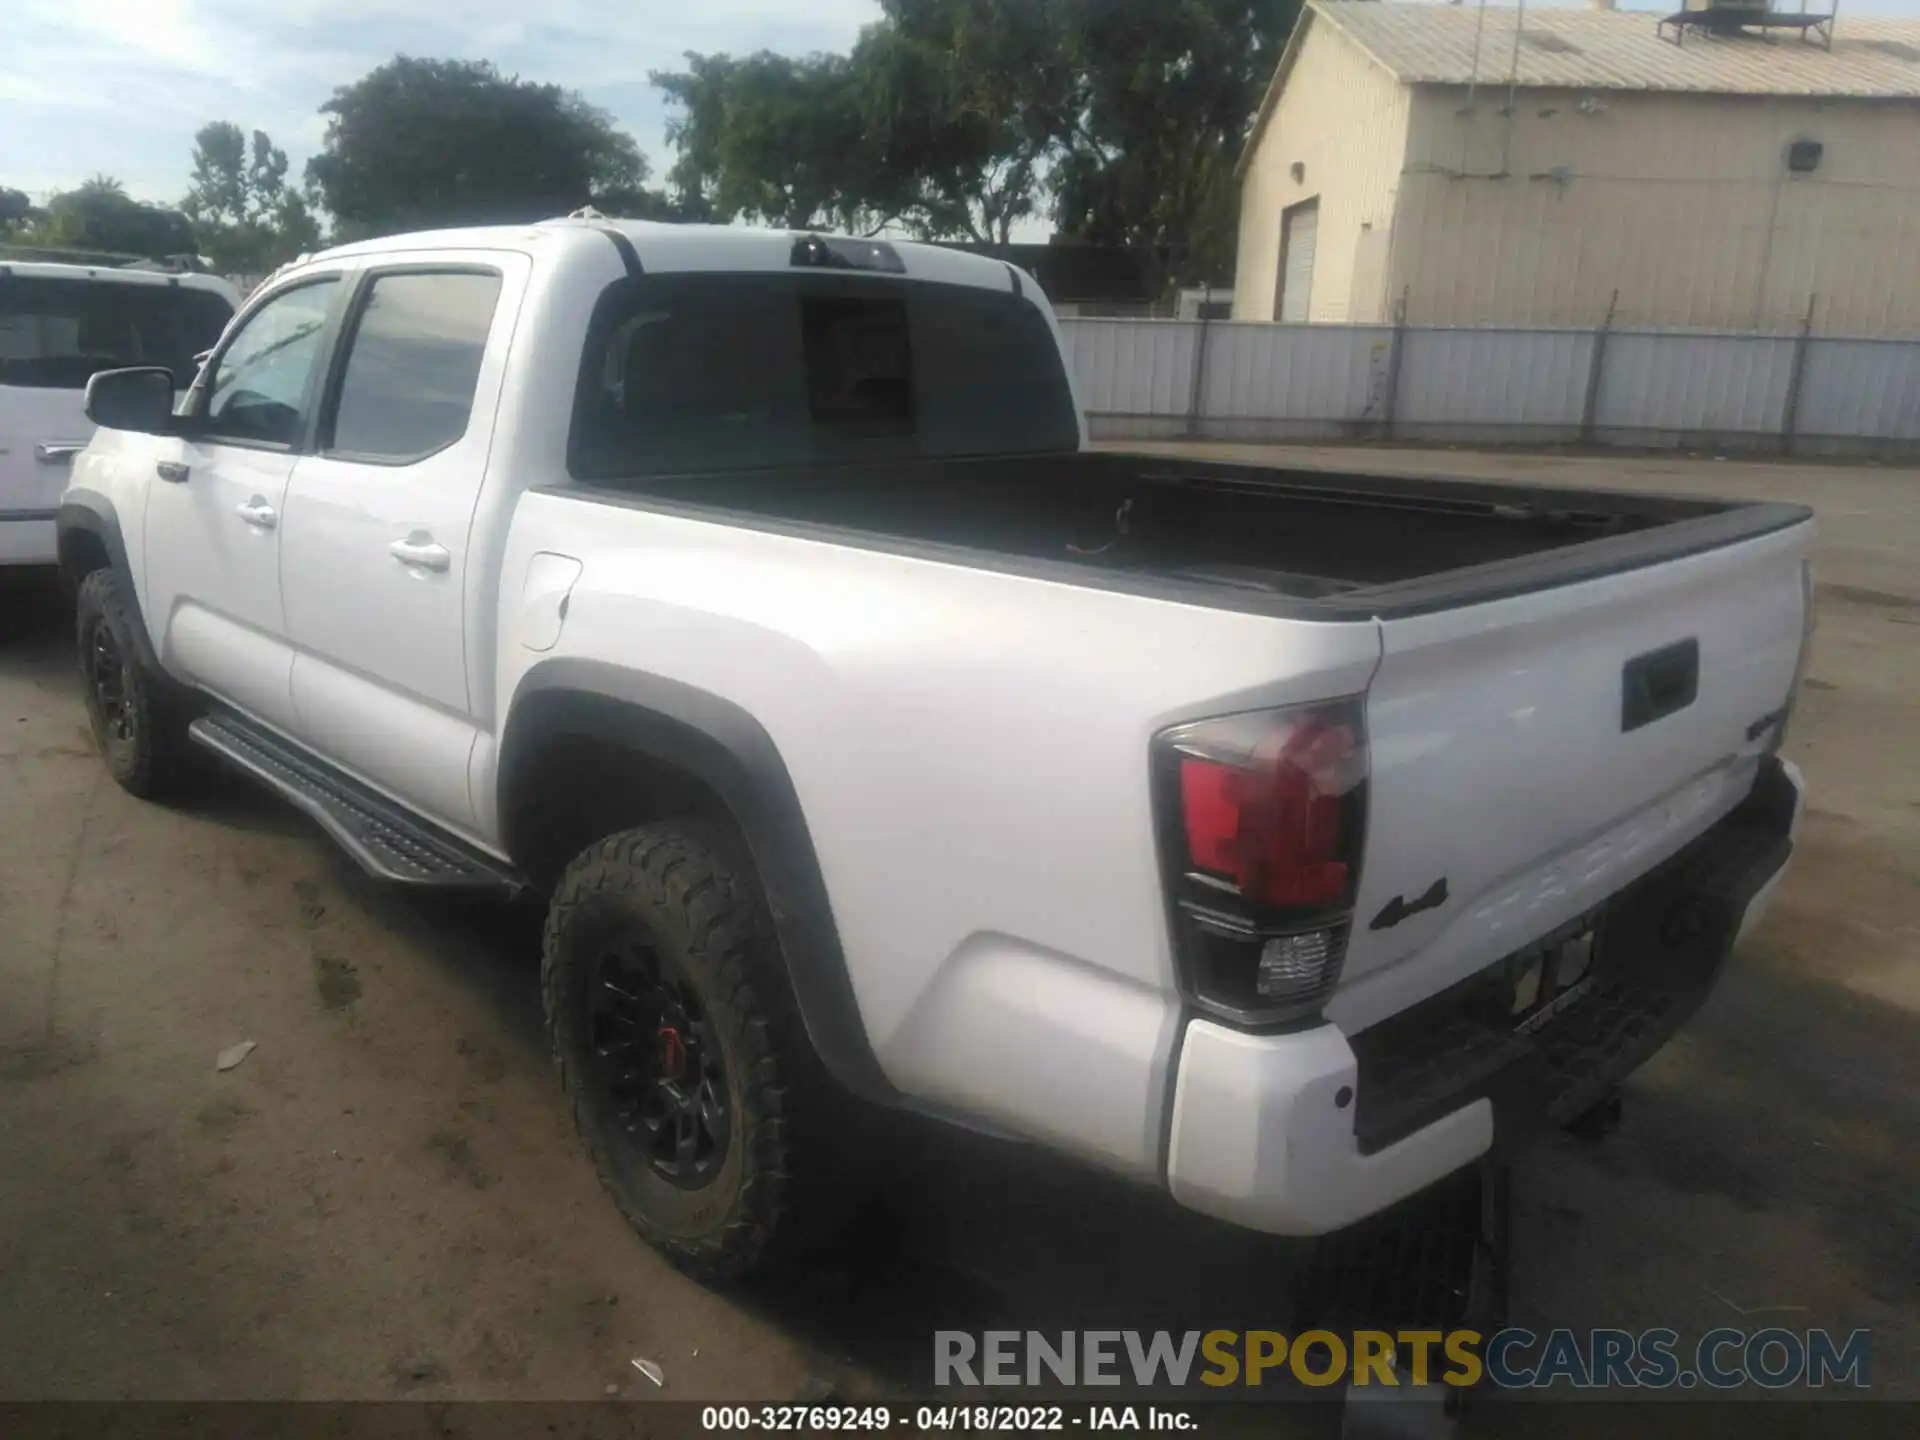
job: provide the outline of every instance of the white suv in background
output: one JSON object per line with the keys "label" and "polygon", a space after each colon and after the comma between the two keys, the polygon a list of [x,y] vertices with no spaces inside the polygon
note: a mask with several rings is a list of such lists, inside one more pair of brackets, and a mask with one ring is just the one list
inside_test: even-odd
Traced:
{"label": "white suv in background", "polygon": [[55,512],[68,479],[69,460],[88,442],[94,428],[82,412],[87,382],[95,372],[139,365],[166,367],[183,390],[195,378],[195,357],[213,346],[240,303],[238,291],[218,276],[71,264],[11,262],[0,254],[0,565],[51,565],[56,561]]}

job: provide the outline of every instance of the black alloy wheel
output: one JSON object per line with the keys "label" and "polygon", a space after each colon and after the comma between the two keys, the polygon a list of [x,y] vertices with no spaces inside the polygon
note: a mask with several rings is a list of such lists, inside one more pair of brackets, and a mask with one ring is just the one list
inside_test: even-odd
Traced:
{"label": "black alloy wheel", "polygon": [[598,1093],[594,1098],[632,1151],[632,1160],[679,1189],[698,1189],[711,1183],[724,1165],[730,1143],[731,1121],[728,1086],[721,1046],[692,988],[670,972],[655,948],[631,933],[599,954],[586,1004],[592,1060],[588,1083]]}
{"label": "black alloy wheel", "polygon": [[107,768],[117,783],[136,796],[151,798],[180,789],[196,768],[187,729],[199,707],[196,697],[143,660],[137,609],[128,586],[116,571],[105,567],[87,574],[77,590],[75,639],[82,691],[91,728]]}
{"label": "black alloy wheel", "polygon": [[128,664],[104,615],[90,616],[82,638],[83,664],[89,690],[90,710],[103,746],[123,746],[132,743],[134,719],[129,701],[133,680]]}

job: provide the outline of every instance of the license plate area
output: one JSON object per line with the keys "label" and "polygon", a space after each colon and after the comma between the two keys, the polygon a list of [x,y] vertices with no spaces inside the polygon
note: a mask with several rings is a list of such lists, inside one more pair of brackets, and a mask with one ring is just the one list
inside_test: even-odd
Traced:
{"label": "license plate area", "polygon": [[1520,1034],[1532,1032],[1593,989],[1601,943],[1601,910],[1595,909],[1506,958],[1497,968],[1487,997],[1488,1007],[1503,1006],[1502,1024]]}

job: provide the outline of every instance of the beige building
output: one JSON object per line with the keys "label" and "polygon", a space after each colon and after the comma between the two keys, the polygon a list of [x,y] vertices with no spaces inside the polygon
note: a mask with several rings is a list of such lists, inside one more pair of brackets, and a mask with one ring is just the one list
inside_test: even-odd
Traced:
{"label": "beige building", "polygon": [[1241,163],[1242,202],[1234,319],[1364,323],[1388,319],[1404,293],[1409,324],[1587,326],[1600,323],[1617,293],[1617,325],[1796,330],[1809,310],[1820,333],[1920,334],[1920,21],[1839,21],[1830,48],[1792,34],[1656,33],[1662,12],[1567,10],[1509,9],[1308,0],[1269,88]]}

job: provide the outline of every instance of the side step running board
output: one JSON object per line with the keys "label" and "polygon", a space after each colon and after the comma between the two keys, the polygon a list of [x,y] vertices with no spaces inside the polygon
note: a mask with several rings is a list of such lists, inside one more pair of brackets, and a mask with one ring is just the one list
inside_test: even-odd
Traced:
{"label": "side step running board", "polygon": [[497,861],[403,813],[398,807],[262,728],[232,714],[218,713],[194,720],[188,731],[191,739],[305,811],[371,875],[392,882],[420,887],[519,891],[526,882]]}

